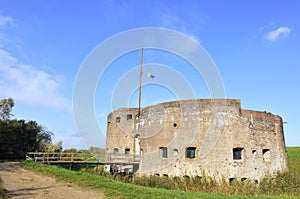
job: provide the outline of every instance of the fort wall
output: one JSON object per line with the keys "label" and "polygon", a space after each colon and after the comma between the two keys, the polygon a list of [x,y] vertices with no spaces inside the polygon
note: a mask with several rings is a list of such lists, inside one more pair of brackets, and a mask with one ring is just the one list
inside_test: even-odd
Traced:
{"label": "fort wall", "polygon": [[136,154],[140,155],[140,162],[137,172],[143,175],[194,176],[200,176],[204,173],[213,176],[243,179],[249,178],[254,179],[259,179],[267,174],[272,174],[278,171],[287,171],[287,164],[282,117],[269,113],[250,110],[242,110],[240,100],[230,99],[197,99],[169,102],[163,103],[143,108],[139,118],[136,117],[137,112],[136,108],[119,109],[109,114],[108,119],[106,149],[106,154]]}

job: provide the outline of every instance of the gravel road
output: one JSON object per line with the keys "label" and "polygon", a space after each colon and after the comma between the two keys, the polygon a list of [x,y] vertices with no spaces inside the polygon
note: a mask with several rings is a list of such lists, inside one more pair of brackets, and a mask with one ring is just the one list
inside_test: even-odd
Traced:
{"label": "gravel road", "polygon": [[103,194],[96,190],[80,188],[69,184],[58,182],[53,178],[39,174],[33,172],[25,169],[19,166],[19,163],[15,162],[6,162],[4,163],[0,163],[0,178],[2,179],[4,188],[8,191],[7,195],[14,199],[49,199],[87,199],[85,198],[92,199],[105,198]]}

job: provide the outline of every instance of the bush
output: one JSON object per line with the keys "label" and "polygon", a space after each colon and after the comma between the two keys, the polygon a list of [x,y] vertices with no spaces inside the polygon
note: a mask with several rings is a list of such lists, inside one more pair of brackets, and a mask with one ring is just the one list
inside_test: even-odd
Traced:
{"label": "bush", "polygon": [[147,187],[152,187],[176,190],[182,190],[188,192],[195,192],[216,193],[220,194],[241,195],[249,196],[260,195],[271,195],[294,196],[300,196],[300,178],[299,174],[295,173],[279,173],[275,176],[268,176],[264,178],[258,183],[253,180],[248,179],[244,180],[234,180],[230,182],[224,178],[218,181],[212,177],[202,174],[202,176],[192,177],[185,176],[181,177],[160,177],[155,175],[149,176],[135,176],[131,177],[129,176],[121,177],[123,176],[114,177],[110,175],[106,175],[106,177],[110,177],[115,179],[119,181],[130,183]]}
{"label": "bush", "polygon": [[268,176],[262,179],[260,183],[259,184],[259,193],[263,194],[274,195],[298,196],[300,195],[300,178],[299,174],[292,172],[288,173],[279,173],[274,177]]}

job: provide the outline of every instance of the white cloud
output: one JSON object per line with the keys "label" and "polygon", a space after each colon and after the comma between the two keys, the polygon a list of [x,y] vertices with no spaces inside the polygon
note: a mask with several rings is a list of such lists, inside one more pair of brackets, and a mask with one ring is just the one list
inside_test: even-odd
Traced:
{"label": "white cloud", "polygon": [[172,15],[163,14],[162,17],[162,23],[164,24],[161,24],[165,27],[180,29],[184,29],[185,31],[185,27],[181,24],[183,24],[178,16]]}
{"label": "white cloud", "polygon": [[290,28],[286,27],[282,27],[284,26],[280,27],[273,31],[268,32],[265,36],[266,39],[273,42],[274,41],[276,41],[281,35],[286,36],[288,36],[290,34],[291,30]]}
{"label": "white cloud", "polygon": [[14,20],[10,17],[4,16],[1,14],[1,10],[0,13],[0,47],[2,47],[4,42],[7,40],[6,36],[4,32],[5,27],[10,24],[14,24]]}
{"label": "white cloud", "polygon": [[29,104],[40,105],[57,109],[71,111],[72,108],[71,101],[62,95],[60,91],[63,86],[64,82],[62,76],[54,76],[43,71],[28,65],[22,63],[8,52],[0,49],[0,89],[1,91],[0,96],[3,98],[8,97],[12,97],[17,101],[21,101]]}
{"label": "white cloud", "polygon": [[106,116],[106,112],[104,111],[97,116],[100,118],[102,118]]}
{"label": "white cloud", "polygon": [[10,17],[6,16],[3,16],[0,12],[0,29],[1,29],[10,24],[14,24],[14,20]]}
{"label": "white cloud", "polygon": [[185,34],[191,38],[192,39],[198,42],[198,40],[196,36],[189,33],[189,32],[184,24],[185,24],[181,18],[177,16],[173,15],[162,14],[162,22],[161,26],[164,27],[176,30]]}

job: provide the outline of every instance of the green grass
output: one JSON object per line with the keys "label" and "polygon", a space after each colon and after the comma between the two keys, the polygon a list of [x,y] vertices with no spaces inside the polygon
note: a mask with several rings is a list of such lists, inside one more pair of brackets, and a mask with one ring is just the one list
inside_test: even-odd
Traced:
{"label": "green grass", "polygon": [[[93,188],[99,190],[104,193],[107,197],[116,198],[143,198],[141,199],[150,198],[225,198],[223,199],[230,198],[236,199],[241,198],[243,199],[248,198],[253,198],[248,196],[228,195],[221,194],[207,193],[186,192],[182,191],[174,190],[170,190],[159,188],[149,188],[132,184],[119,182],[102,176],[98,176],[88,173],[71,171],[55,166],[44,165],[42,164],[30,161],[25,161],[20,164],[26,168],[36,171],[45,175],[51,176],[61,181],[74,184],[82,187],[86,187]],[[277,196],[270,196],[262,195],[254,198],[287,198],[289,197]]]}
{"label": "green grass", "polygon": [[287,151],[288,161],[289,171],[291,172],[295,172],[300,174],[300,147],[287,147]]}
{"label": "green grass", "polygon": [[93,154],[82,153],[78,153],[77,156],[83,160],[87,160],[93,162],[99,161],[102,162],[104,161],[104,154],[97,154],[96,158]]}
{"label": "green grass", "polygon": [[[25,161],[20,164],[24,167],[46,175],[54,177],[58,180],[69,183],[72,183],[79,186],[92,188],[100,191],[110,198],[184,198],[234,198],[268,198],[272,199],[279,198],[300,198],[300,197],[275,196],[265,195],[268,194],[282,194],[283,191],[289,195],[294,195],[299,193],[300,187],[299,179],[300,173],[300,147],[287,147],[290,173],[291,174],[282,174],[275,178],[265,178],[259,187],[258,191],[259,195],[249,196],[232,195],[226,194],[192,192],[192,188],[190,186],[191,192],[187,192],[178,190],[171,190],[160,188],[151,188],[118,181],[105,177],[82,172],[71,171],[55,166],[44,165],[42,164],[30,161]],[[222,189],[241,189],[246,192],[249,187],[237,181],[235,185],[224,187]],[[235,191],[229,190],[229,193],[241,193]],[[216,185],[212,184],[207,188],[209,188]],[[260,193],[267,193],[264,195],[260,195]],[[165,183],[170,185],[170,182]],[[253,185],[249,184],[250,188]]]}

